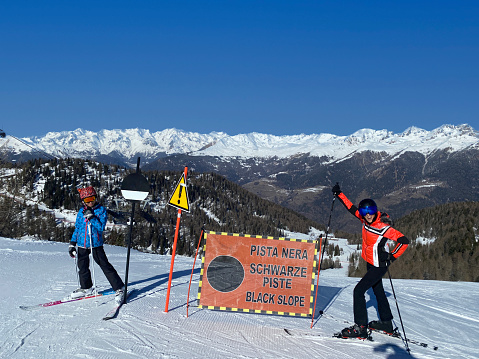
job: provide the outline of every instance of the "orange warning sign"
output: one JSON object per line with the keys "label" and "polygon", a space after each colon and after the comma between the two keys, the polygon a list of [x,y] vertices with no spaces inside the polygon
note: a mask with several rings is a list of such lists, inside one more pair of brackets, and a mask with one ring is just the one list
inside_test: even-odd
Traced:
{"label": "orange warning sign", "polygon": [[206,232],[206,245],[203,253],[201,275],[198,293],[198,306],[204,308],[270,314],[307,316],[312,314],[312,306],[314,287],[314,280],[316,265],[316,241],[310,240],[303,240],[211,232]]}

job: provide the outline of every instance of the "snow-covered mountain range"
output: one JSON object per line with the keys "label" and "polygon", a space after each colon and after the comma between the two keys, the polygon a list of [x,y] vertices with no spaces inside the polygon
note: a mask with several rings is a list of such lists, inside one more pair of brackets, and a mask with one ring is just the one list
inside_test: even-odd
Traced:
{"label": "snow-covered mountain range", "polygon": [[6,147],[12,159],[28,158],[39,154],[33,149],[38,149],[56,157],[93,158],[134,165],[138,156],[142,157],[142,163],[147,163],[159,158],[176,154],[186,154],[194,156],[202,156],[246,158],[266,158],[271,157],[286,158],[300,154],[308,154],[312,156],[325,157],[326,163],[348,158],[352,155],[367,150],[386,153],[395,157],[407,151],[419,152],[427,156],[435,151],[447,149],[457,151],[469,148],[479,148],[479,132],[465,124],[460,126],[444,125],[431,131],[412,127],[398,134],[385,130],[362,129],[348,136],[340,136],[324,133],[277,136],[259,133],[240,134],[232,136],[222,132],[214,132],[203,134],[175,129],[167,129],[155,132],[143,129],[117,129],[94,132],[82,129],[60,132],[50,132],[41,137],[22,138],[21,141],[7,135],[0,143]]}
{"label": "snow-covered mountain range", "polygon": [[[330,206],[331,186],[338,181],[354,202],[366,196],[376,199],[382,208],[393,214],[397,218],[417,209],[453,201],[478,201],[479,195],[479,132],[470,126],[464,125],[444,125],[430,131],[414,127],[397,134],[387,130],[362,129],[348,136],[341,136],[330,134],[304,134],[284,136],[256,133],[242,134],[231,136],[222,132],[203,134],[175,129],[167,129],[153,133],[144,129],[103,130],[96,132],[81,129],[63,132],[49,132],[45,136],[19,139],[8,135],[0,140],[0,160],[22,161],[40,157],[46,158],[51,156],[90,159],[109,164],[117,164],[135,167],[139,156],[143,170],[171,170],[182,171],[186,165],[189,170],[202,173],[215,172],[240,185],[252,193],[300,213],[320,223],[327,221]],[[338,221],[337,228],[354,230],[347,212],[337,212]]]}

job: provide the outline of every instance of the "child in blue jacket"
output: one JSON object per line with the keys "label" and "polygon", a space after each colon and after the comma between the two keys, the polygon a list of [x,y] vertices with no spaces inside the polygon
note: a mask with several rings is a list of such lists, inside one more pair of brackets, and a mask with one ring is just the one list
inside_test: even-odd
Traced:
{"label": "child in blue jacket", "polygon": [[102,235],[106,225],[107,217],[106,209],[97,202],[97,194],[94,188],[90,186],[79,190],[80,197],[83,204],[77,215],[74,232],[69,247],[69,253],[72,258],[77,257],[77,262],[79,273],[80,287],[72,293],[71,297],[76,298],[92,294],[94,290],[89,265],[90,263],[89,256],[91,252],[94,260],[100,267],[119,298],[123,297],[123,291],[124,283],[113,266],[109,262],[103,247],[103,237]]}

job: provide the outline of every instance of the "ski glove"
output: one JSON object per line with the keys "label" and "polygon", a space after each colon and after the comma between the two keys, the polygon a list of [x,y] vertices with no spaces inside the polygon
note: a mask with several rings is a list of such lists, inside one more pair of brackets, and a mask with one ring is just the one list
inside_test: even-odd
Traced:
{"label": "ski glove", "polygon": [[342,192],[338,183],[337,183],[332,187],[332,191],[335,196],[337,196]]}
{"label": "ski glove", "polygon": [[392,254],[388,252],[383,251],[379,253],[379,260],[382,262],[389,262],[393,263],[392,262],[397,259],[392,255]]}
{"label": "ski glove", "polygon": [[69,253],[70,257],[75,258],[76,256],[76,243],[72,242],[70,242],[68,253]]}
{"label": "ski glove", "polygon": [[83,214],[84,218],[88,219],[89,220],[94,217],[93,211],[90,209],[88,208],[84,210]]}

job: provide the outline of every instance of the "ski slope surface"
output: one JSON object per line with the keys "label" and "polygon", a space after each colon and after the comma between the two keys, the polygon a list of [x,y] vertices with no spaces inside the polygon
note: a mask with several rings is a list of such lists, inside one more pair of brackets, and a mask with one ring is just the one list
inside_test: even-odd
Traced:
{"label": "ski slope surface", "polygon": [[[171,257],[131,251],[128,287],[136,289],[115,319],[103,322],[102,317],[114,307],[114,299],[111,295],[27,311],[20,309],[21,305],[31,306],[64,298],[78,286],[74,260],[67,255],[68,244],[27,239],[20,240],[0,238],[0,358],[7,358],[214,358],[479,358],[479,283],[406,280],[392,280],[407,337],[428,346],[410,345],[410,355],[401,339],[373,333],[374,341],[348,340],[332,338],[332,334],[351,324],[353,289],[359,278],[347,278],[345,269],[331,269],[320,272],[318,299],[315,318],[311,329],[311,318],[276,316],[218,311],[197,308],[196,297],[198,289],[200,260],[196,261],[189,301],[188,290],[194,258],[176,257],[169,303],[169,311],[165,312],[168,279]],[[126,262],[126,248],[105,245],[106,253],[120,275],[124,278]],[[389,280],[386,276],[384,282],[395,319],[395,325],[401,327]],[[97,285],[104,289],[110,288],[100,268],[95,267]],[[377,319],[374,296],[367,299],[370,320]]]}

